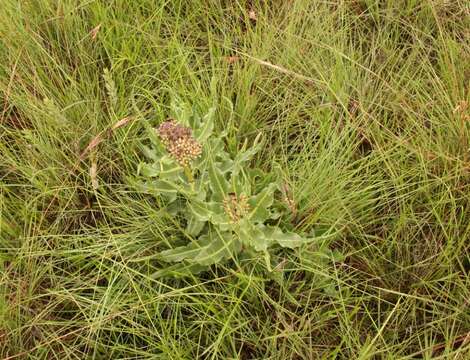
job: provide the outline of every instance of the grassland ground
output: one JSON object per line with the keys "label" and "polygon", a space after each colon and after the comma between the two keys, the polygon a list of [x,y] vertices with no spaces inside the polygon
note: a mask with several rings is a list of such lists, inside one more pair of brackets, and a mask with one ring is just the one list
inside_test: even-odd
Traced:
{"label": "grassland ground", "polygon": [[[6,359],[470,359],[470,4],[462,0],[288,0],[284,1],[160,0],[2,0],[0,6],[0,357]],[[299,229],[306,231],[327,226],[333,234],[324,245],[343,255],[339,261],[318,258],[316,245],[297,251],[276,249],[279,266],[271,273],[256,256],[235,268],[231,262],[213,266],[206,272],[182,278],[152,278],[152,274],[164,265],[155,257],[180,230],[178,220],[160,210],[158,200],[127,185],[142,159],[139,144],[145,140],[144,123],[156,125],[168,117],[170,98],[175,95],[201,109],[216,105],[216,130],[228,132],[228,149],[234,153],[243,142],[262,132],[266,145],[252,163],[270,172],[274,162],[281,164],[297,211]]]}

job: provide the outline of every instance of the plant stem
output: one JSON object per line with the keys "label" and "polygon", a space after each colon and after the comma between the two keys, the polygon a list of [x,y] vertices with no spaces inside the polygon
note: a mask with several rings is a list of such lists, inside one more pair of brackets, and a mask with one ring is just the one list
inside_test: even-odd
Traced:
{"label": "plant stem", "polygon": [[195,190],[194,185],[194,178],[193,174],[191,170],[188,166],[184,166],[184,170],[185,174],[190,182],[191,188],[193,191]]}

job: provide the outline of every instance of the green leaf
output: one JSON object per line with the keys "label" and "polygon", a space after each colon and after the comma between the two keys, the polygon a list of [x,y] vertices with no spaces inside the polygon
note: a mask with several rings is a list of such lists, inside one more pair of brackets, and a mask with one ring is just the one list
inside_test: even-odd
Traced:
{"label": "green leaf", "polygon": [[145,156],[151,160],[155,161],[155,162],[160,160],[161,156],[160,153],[153,148],[151,148],[145,145],[141,144],[140,146],[141,150]]}
{"label": "green leaf", "polygon": [[204,170],[197,178],[195,181],[195,192],[196,192],[195,196],[198,200],[203,201],[206,199],[207,192],[209,187],[209,178],[207,173],[208,172]]}
{"label": "green leaf", "polygon": [[203,235],[197,240],[190,243],[186,245],[163,251],[159,254],[159,258],[164,261],[169,262],[181,262],[179,261],[194,259],[199,253],[202,249],[210,245],[210,240],[207,235]]}
{"label": "green leaf", "polygon": [[183,170],[177,163],[165,156],[157,162],[152,164],[142,163],[139,166],[139,171],[142,176],[149,177],[158,177],[168,179],[177,179],[181,175]]}
{"label": "green leaf", "polygon": [[261,136],[260,132],[255,139],[254,142],[253,146],[252,146],[247,149],[246,146],[246,141],[243,147],[238,152],[234,160],[237,166],[241,166],[244,163],[252,159],[254,155],[260,151],[263,145],[261,139],[260,141]]}
{"label": "green leaf", "polygon": [[178,188],[173,182],[169,182],[164,180],[150,180],[152,181],[140,182],[136,182],[135,184],[140,190],[150,194],[174,193],[175,195],[177,192]]}
{"label": "green leaf", "polygon": [[247,171],[251,180],[252,181],[257,182],[258,178],[263,179],[266,175],[261,169],[255,168],[252,169],[248,169],[248,171]]}
{"label": "green leaf", "polygon": [[225,174],[231,171],[233,171],[233,162],[231,159],[227,159],[220,162],[217,162],[217,166],[220,170],[222,174]]}
{"label": "green leaf", "polygon": [[212,134],[214,127],[214,122],[213,120],[215,112],[215,108],[213,106],[204,117],[200,128],[199,128],[194,131],[195,137],[201,144],[204,144],[207,140]]}
{"label": "green leaf", "polygon": [[209,156],[209,158],[216,159],[223,161],[230,161],[231,164],[233,161],[229,156],[229,155],[225,150],[225,143],[223,142],[221,137],[211,137],[207,142],[209,150],[211,151],[203,152],[203,157],[206,152]]}
{"label": "green leaf", "polygon": [[283,232],[279,227],[275,226],[266,226],[263,230],[265,237],[270,241],[278,243],[280,246],[293,249],[299,247],[315,240],[314,238],[305,238],[295,233],[291,232]]}
{"label": "green leaf", "polygon": [[164,180],[153,180],[155,181],[148,182],[149,187],[151,187],[150,191],[155,194],[162,195],[168,202],[172,202],[176,200],[177,196],[178,189],[177,185],[173,182],[169,182]]}
{"label": "green leaf", "polygon": [[172,179],[176,179],[177,177],[183,173],[183,168],[178,164],[173,159],[168,156],[164,155],[161,159],[158,164],[159,168],[160,168],[160,172],[159,176],[162,178]]}
{"label": "green leaf", "polygon": [[179,262],[187,259],[196,257],[201,250],[201,245],[196,242],[187,245],[164,251],[159,254],[159,258],[164,261],[169,262]]}
{"label": "green leaf", "polygon": [[251,194],[251,185],[244,172],[240,172],[237,176],[232,176],[231,181],[231,187],[232,191],[238,195],[245,194],[243,195],[250,196]]}
{"label": "green leaf", "polygon": [[211,158],[209,165],[209,172],[210,186],[213,193],[213,200],[221,202],[227,196],[228,192],[229,185],[227,181],[215,162]]}
{"label": "green leaf", "polygon": [[220,212],[218,207],[217,212],[211,220],[211,223],[215,225],[222,231],[228,231],[232,229],[233,228],[233,224],[223,210],[222,206],[220,206]]}
{"label": "green leaf", "polygon": [[150,122],[144,119],[142,123],[145,128],[149,138],[151,142],[155,147],[160,152],[163,148],[155,128],[151,126]]}
{"label": "green leaf", "polygon": [[140,174],[146,177],[158,177],[160,173],[160,171],[159,167],[155,166],[155,164],[150,165],[146,163],[142,163],[140,164],[139,165],[139,174]]}
{"label": "green leaf", "polygon": [[149,183],[149,185],[153,187],[157,192],[162,193],[177,193],[179,188],[174,182],[167,181],[163,180],[154,180]]}
{"label": "green leaf", "polygon": [[192,114],[192,113],[191,109],[178,99],[179,98],[174,97],[171,102],[171,111],[173,116],[176,120],[179,123],[185,126],[189,126],[190,125],[190,121],[189,121]]}
{"label": "green leaf", "polygon": [[266,187],[258,194],[256,196],[252,197],[248,201],[252,209],[248,217],[254,222],[262,223],[271,217],[271,213],[270,208],[274,200],[274,193],[277,188],[277,184],[271,183]]}
{"label": "green leaf", "polygon": [[174,217],[181,213],[183,213],[186,209],[185,205],[183,204],[182,199],[178,199],[178,201],[174,201],[177,199],[176,194],[174,194],[174,198],[171,198],[171,193],[170,196],[166,198],[169,198],[170,205],[169,203],[163,210],[167,213],[164,215],[168,215]]}
{"label": "green leaf", "polygon": [[188,207],[192,214],[197,220],[202,221],[210,221],[213,217],[215,215],[214,211],[215,205],[214,203],[207,203],[193,199],[189,202],[188,203]]}
{"label": "green leaf", "polygon": [[212,233],[204,236],[209,237],[210,241],[209,245],[203,248],[195,258],[189,261],[202,265],[209,265],[219,263],[221,260],[229,258],[233,256],[233,254],[239,252],[241,247],[239,242],[235,238],[232,233],[224,232],[225,233],[216,234]]}
{"label": "green leaf", "polygon": [[192,108],[191,109],[191,115],[189,118],[189,125],[192,129],[196,129],[200,127],[201,120],[198,112],[196,104],[193,104]]}
{"label": "green leaf", "polygon": [[234,252],[240,250],[240,245],[231,233],[223,233],[217,234],[213,232],[202,236],[196,241],[187,245],[164,251],[159,254],[160,259],[167,262],[175,262],[188,261],[188,262],[206,266],[220,262],[222,259],[231,257]]}
{"label": "green leaf", "polygon": [[151,276],[152,279],[156,279],[166,277],[181,278],[200,273],[208,269],[206,268],[208,267],[197,264],[189,264],[184,262],[182,263],[175,264],[171,266],[168,266],[153,273]]}
{"label": "green leaf", "polygon": [[186,233],[190,236],[195,237],[199,235],[203,229],[206,223],[206,221],[202,221],[198,220],[196,216],[192,214],[191,214],[189,215],[188,216],[188,222],[186,228]]}
{"label": "green leaf", "polygon": [[237,228],[237,232],[240,238],[240,241],[248,247],[253,247],[257,251],[266,251],[271,241],[265,237],[265,235],[263,231],[264,225],[255,226],[249,220],[245,219],[239,222],[239,227]]}
{"label": "green leaf", "polygon": [[157,196],[161,196],[168,200],[167,201],[171,202],[175,201],[177,197],[178,187],[174,182],[170,182],[163,180],[150,180],[152,181],[140,182],[136,181],[135,184],[139,190],[152,195]]}

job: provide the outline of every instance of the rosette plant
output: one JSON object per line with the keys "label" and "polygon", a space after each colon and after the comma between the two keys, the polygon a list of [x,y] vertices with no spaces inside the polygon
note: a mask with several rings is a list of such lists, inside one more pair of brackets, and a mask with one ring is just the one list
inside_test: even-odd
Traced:
{"label": "rosette plant", "polygon": [[139,167],[141,187],[163,199],[167,210],[181,219],[187,244],[161,251],[158,256],[162,261],[206,266],[236,257],[243,252],[263,254],[270,269],[270,248],[276,246],[295,248],[312,241],[314,237],[305,237],[295,232],[287,231],[282,220],[284,213],[288,211],[288,207],[276,206],[276,193],[281,190],[281,176],[275,172],[269,174],[250,166],[253,157],[262,147],[261,134],[257,136],[250,146],[246,140],[233,156],[226,151],[226,133],[214,133],[214,121],[215,109],[211,108],[203,117],[183,105],[173,105],[174,118],[163,122],[156,128],[148,128],[152,146],[142,146],[149,162],[142,162]]}

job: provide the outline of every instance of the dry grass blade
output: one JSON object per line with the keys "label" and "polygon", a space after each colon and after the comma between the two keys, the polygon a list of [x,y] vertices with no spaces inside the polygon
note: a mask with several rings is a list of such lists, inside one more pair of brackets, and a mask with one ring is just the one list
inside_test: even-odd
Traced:
{"label": "dry grass blade", "polygon": [[98,180],[97,177],[97,162],[96,158],[93,158],[91,163],[90,170],[90,174],[91,182],[93,190],[97,190],[99,186]]}
{"label": "dry grass blade", "polygon": [[293,77],[299,80],[301,80],[307,83],[311,84],[318,83],[319,81],[315,79],[306,76],[295,72],[279,65],[274,64],[270,62],[259,59],[246,54],[242,54],[251,60],[263,66],[268,67],[279,72]]}
{"label": "dry grass blade", "polygon": [[125,117],[117,122],[110,128],[106,130],[101,132],[93,138],[84,150],[80,155],[80,160],[81,160],[85,159],[88,153],[99,145],[105,138],[106,137],[111,135],[113,131],[117,129],[126,125],[134,119],[131,117]]}
{"label": "dry grass blade", "polygon": [[459,113],[464,114],[468,108],[469,106],[468,102],[461,100],[454,109],[453,112],[455,114]]}
{"label": "dry grass blade", "polygon": [[241,59],[237,56],[226,56],[228,57],[224,57],[224,59],[228,64],[232,64],[235,63]]}
{"label": "dry grass blade", "polygon": [[[467,333],[462,335],[455,338],[451,346],[455,348],[459,348],[463,347],[469,343],[470,343],[470,332]],[[445,348],[449,344],[447,343],[442,343],[435,345],[432,349],[432,353],[435,355]]]}
{"label": "dry grass blade", "polygon": [[128,124],[131,120],[134,120],[130,117],[125,117],[114,124],[111,128],[112,132],[113,131]]}
{"label": "dry grass blade", "polygon": [[248,14],[249,18],[252,20],[256,21],[258,18],[256,12],[254,10],[250,10]]}
{"label": "dry grass blade", "polygon": [[91,37],[92,40],[95,40],[97,36],[102,25],[100,24],[97,25],[97,26],[92,29],[89,33]]}

